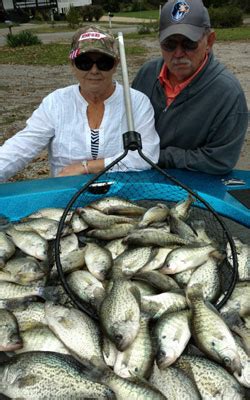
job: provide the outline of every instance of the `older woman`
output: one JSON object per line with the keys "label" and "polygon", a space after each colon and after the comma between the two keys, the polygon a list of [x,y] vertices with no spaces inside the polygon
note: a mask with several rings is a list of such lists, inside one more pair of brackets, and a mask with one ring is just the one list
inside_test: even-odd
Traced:
{"label": "older woman", "polygon": [[[0,149],[0,180],[6,180],[20,170],[39,153],[48,146],[49,158],[52,176],[61,176],[97,173],[117,158],[123,151],[123,141],[122,134],[128,130],[124,100],[123,87],[113,79],[119,60],[115,38],[110,33],[95,26],[79,29],[73,37],[70,59],[73,73],[79,83],[55,91],[45,97],[41,104],[28,120],[25,128],[10,139],[6,141]],[[159,155],[159,139],[154,127],[154,114],[153,109],[147,97],[139,91],[131,89],[131,98],[135,130],[141,134],[143,151],[153,162],[157,162]],[[139,156],[137,151],[129,151],[127,156],[118,164],[114,166],[113,170],[126,171],[131,170],[143,170],[151,167]]]}

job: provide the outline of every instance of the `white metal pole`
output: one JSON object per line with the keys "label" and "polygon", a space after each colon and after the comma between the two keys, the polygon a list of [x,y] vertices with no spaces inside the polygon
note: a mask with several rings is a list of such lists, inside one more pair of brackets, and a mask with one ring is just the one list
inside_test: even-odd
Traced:
{"label": "white metal pole", "polygon": [[111,30],[112,26],[112,19],[109,12],[109,27]]}
{"label": "white metal pole", "polygon": [[130,88],[129,83],[127,66],[126,59],[124,42],[123,38],[123,34],[122,32],[118,32],[118,38],[119,48],[121,67],[123,80],[124,94],[125,105],[126,109],[128,128],[129,131],[134,131],[134,123],[132,109],[131,103]]}

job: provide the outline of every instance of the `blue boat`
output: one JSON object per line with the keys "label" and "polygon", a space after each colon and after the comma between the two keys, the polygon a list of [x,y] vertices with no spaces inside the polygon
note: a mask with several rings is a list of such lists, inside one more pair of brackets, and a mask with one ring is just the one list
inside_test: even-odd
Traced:
{"label": "blue boat", "polygon": [[[218,176],[195,172],[191,172],[184,170],[177,170],[173,169],[166,172],[190,188],[205,200],[218,214],[247,228],[250,228],[250,171],[238,170],[234,170],[226,175]],[[12,221],[16,221],[41,208],[50,207],[65,207],[75,193],[82,187],[87,184],[90,178],[85,175],[80,176],[57,178],[51,178],[10,183],[5,183],[0,185],[0,213],[3,214]],[[151,199],[155,197],[152,188],[157,189],[156,185],[158,185],[162,200],[179,200],[171,198],[171,183],[159,172],[149,170],[140,172],[113,173],[105,174],[104,178],[100,179],[103,183],[108,182],[109,190],[108,195],[114,196],[118,195],[127,197],[129,189],[130,200]],[[96,198],[94,194],[88,199],[91,200]]]}

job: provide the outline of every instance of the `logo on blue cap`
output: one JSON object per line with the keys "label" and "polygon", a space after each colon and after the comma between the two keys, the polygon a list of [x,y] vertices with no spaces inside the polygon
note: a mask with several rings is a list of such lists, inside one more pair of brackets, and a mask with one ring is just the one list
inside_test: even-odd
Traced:
{"label": "logo on blue cap", "polygon": [[172,10],[172,19],[177,22],[181,21],[185,16],[189,13],[190,9],[189,5],[184,1],[179,1],[175,3]]}

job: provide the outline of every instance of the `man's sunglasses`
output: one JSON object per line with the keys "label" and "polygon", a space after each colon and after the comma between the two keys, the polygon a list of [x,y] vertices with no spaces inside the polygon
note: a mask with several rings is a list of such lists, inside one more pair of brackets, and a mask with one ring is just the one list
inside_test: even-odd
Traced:
{"label": "man's sunglasses", "polygon": [[179,41],[172,39],[168,39],[161,43],[161,48],[166,51],[168,52],[172,52],[176,50],[177,46],[180,45],[184,51],[193,51],[197,49],[199,45],[199,42],[197,41],[193,41],[187,38],[186,38],[181,41]]}
{"label": "man's sunglasses", "polygon": [[97,68],[102,71],[109,71],[114,67],[115,63],[115,59],[112,57],[105,55],[103,55],[95,60],[96,59],[92,59],[90,56],[83,54],[75,58],[74,62],[76,67],[80,70],[87,71],[91,70],[94,64],[96,64]]}

